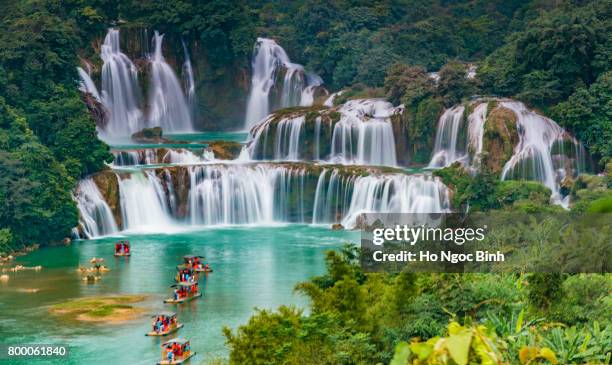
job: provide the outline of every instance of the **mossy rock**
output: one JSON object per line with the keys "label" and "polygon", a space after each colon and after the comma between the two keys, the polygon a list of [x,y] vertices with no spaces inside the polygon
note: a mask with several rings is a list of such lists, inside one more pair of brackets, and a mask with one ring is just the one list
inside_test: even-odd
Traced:
{"label": "mossy rock", "polygon": [[230,141],[211,141],[209,142],[205,142],[214,153],[215,158],[225,160],[232,160],[238,158],[242,149],[242,145],[238,142]]}
{"label": "mossy rock", "polygon": [[136,142],[141,143],[163,143],[168,142],[163,136],[163,131],[161,127],[154,127],[152,128],[145,128],[131,135],[131,139]]}
{"label": "mossy rock", "polygon": [[79,321],[88,322],[112,323],[116,324],[121,323],[135,319],[141,315],[146,309],[133,306],[133,304],[141,302],[147,297],[143,295],[121,295],[119,296],[106,296],[81,298],[70,300],[66,302],[53,305],[49,310],[50,313],[57,315],[68,316],[72,319]]}
{"label": "mossy rock", "polygon": [[111,210],[116,223],[118,227],[122,227],[122,221],[120,201],[120,194],[117,176],[112,170],[106,170],[91,176],[101,194]]}
{"label": "mossy rock", "polygon": [[489,113],[484,127],[483,146],[483,166],[495,174],[501,174],[504,166],[508,160],[512,157],[514,149],[519,140],[516,124],[516,116],[512,110],[502,107],[496,107]]}

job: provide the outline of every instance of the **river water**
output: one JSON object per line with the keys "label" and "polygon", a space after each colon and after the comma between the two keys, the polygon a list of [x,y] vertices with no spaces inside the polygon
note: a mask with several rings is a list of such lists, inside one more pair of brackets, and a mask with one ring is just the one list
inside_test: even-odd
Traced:
{"label": "river water", "polygon": [[[283,304],[292,304],[302,308],[307,308],[307,299],[293,292],[294,285],[325,272],[324,257],[326,250],[340,248],[345,242],[358,242],[358,232],[332,231],[327,227],[300,225],[281,225],[277,226],[240,226],[199,229],[168,235],[135,235],[123,236],[132,243],[132,257],[116,259],[113,255],[115,237],[76,241],[68,247],[44,248],[17,259],[16,263],[27,266],[42,265],[42,271],[22,271],[9,274],[9,281],[0,285],[0,330],[5,344],[63,344],[69,346],[69,356],[63,359],[45,360],[44,363],[71,364],[150,364],[159,360],[161,339],[143,336],[151,328],[149,315],[161,310],[177,311],[179,321],[186,325],[176,335],[191,340],[192,349],[198,353],[192,364],[229,355],[222,332],[224,325],[234,329],[246,323],[256,308],[274,309]],[[147,294],[147,299],[141,305],[146,308],[145,313],[135,320],[121,324],[97,324],[85,323],[50,314],[49,307],[69,299],[112,294]],[[215,271],[199,281],[204,293],[202,298],[180,305],[163,304],[163,299],[170,296],[176,266],[185,254],[202,254],[208,259]],[[86,266],[92,256],[102,257],[111,269],[96,284],[86,284],[76,270],[80,264]],[[39,289],[28,294],[25,289]],[[30,359],[19,363],[30,363]]]}

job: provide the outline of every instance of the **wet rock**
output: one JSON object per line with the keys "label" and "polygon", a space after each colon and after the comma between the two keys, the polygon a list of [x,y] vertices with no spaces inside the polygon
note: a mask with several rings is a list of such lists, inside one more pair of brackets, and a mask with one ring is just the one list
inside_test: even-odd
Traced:
{"label": "wet rock", "polygon": [[344,230],[344,226],[343,225],[339,223],[334,223],[336,224],[332,224],[331,229],[335,231],[342,230]]}
{"label": "wet rock", "polygon": [[140,131],[132,134],[131,139],[136,142],[141,143],[168,143],[169,141],[163,137],[163,131],[161,127],[155,127],[151,128],[144,128]]}
{"label": "wet rock", "polygon": [[516,126],[516,116],[512,110],[502,107],[497,107],[492,109],[488,116],[485,125],[483,140],[483,157],[484,166],[492,172],[496,174],[501,174],[505,163],[512,157],[514,149],[518,142],[519,138]]}

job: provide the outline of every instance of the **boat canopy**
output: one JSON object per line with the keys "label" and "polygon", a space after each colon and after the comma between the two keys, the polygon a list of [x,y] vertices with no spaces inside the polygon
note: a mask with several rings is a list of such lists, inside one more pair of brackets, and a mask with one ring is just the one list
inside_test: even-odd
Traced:
{"label": "boat canopy", "polygon": [[162,346],[164,346],[175,343],[182,345],[189,343],[189,340],[181,338],[174,338],[176,339],[172,339],[162,344]]}
{"label": "boat canopy", "polygon": [[197,282],[182,282],[171,285],[170,287],[188,287],[192,286],[197,285]]}
{"label": "boat canopy", "polygon": [[196,255],[186,255],[182,257],[185,259],[185,260],[197,258],[202,258],[202,259],[206,258],[204,256]]}
{"label": "boat canopy", "polygon": [[156,314],[151,316],[153,318],[160,316],[171,318],[176,316],[176,313],[168,311],[163,311],[165,312],[160,312]]}

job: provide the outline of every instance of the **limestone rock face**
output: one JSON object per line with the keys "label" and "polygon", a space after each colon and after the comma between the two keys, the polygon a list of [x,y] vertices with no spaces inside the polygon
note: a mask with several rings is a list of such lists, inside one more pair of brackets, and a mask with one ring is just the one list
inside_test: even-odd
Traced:
{"label": "limestone rock face", "polygon": [[91,176],[112,212],[116,223],[118,227],[122,226],[121,208],[120,201],[120,195],[118,182],[116,174],[110,170],[106,170]]}
{"label": "limestone rock face", "polygon": [[132,134],[131,139],[138,143],[162,143],[169,142],[162,136],[163,132],[161,127],[154,127],[152,128],[144,128],[140,131]]}
{"label": "limestone rock face", "polygon": [[495,107],[490,111],[485,124],[484,137],[483,135],[484,166],[496,174],[500,174],[506,162],[510,159],[513,154],[514,146],[517,145],[519,138],[516,126],[516,116],[513,111],[503,107]]}

